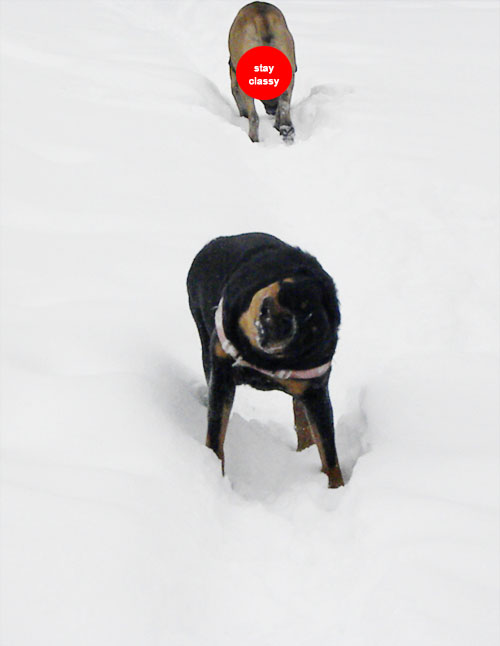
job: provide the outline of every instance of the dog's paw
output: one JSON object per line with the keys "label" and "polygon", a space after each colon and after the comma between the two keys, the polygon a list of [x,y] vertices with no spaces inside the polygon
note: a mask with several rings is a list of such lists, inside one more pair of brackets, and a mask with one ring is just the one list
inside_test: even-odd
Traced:
{"label": "dog's paw", "polygon": [[293,126],[287,125],[285,125],[280,127],[279,131],[282,138],[284,142],[285,143],[289,145],[293,143],[294,141],[295,131]]}

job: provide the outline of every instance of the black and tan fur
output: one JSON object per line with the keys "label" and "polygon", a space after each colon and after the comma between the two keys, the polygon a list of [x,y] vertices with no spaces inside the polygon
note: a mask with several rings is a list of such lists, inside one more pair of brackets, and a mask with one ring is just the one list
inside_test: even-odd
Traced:
{"label": "black and tan fur", "polygon": [[238,85],[236,77],[236,69],[241,56],[251,49],[260,46],[272,46],[283,52],[289,60],[292,67],[292,79],[288,88],[282,95],[272,100],[262,101],[267,114],[275,115],[275,122],[274,126],[287,143],[293,142],[294,130],[290,115],[290,105],[296,69],[297,70],[293,37],[289,31],[284,17],[281,11],[273,5],[265,2],[253,2],[241,8],[232,24],[229,34],[229,50],[230,54],[229,63],[232,92],[239,110],[240,115],[249,118],[249,137],[254,142],[259,141],[258,133],[259,121],[255,106],[254,99],[243,92]]}
{"label": "black and tan fur", "polygon": [[[337,487],[343,484],[335,446],[333,415],[328,390],[329,370],[321,376],[309,379],[281,378],[261,373],[254,368],[274,372],[281,370],[308,370],[328,363],[332,359],[337,344],[340,315],[334,282],[314,257],[268,234],[251,233],[218,238],[207,244],[194,259],[187,280],[190,308],[199,332],[204,370],[208,385],[208,424],[206,445],[215,451],[224,466],[224,441],[236,386],[245,383],[262,390],[282,390],[292,396],[299,451],[315,443],[318,447],[323,469],[327,475],[330,487]],[[251,365],[235,365],[235,360],[222,346],[216,329],[215,312],[222,298],[223,304],[224,333],[242,359]]]}

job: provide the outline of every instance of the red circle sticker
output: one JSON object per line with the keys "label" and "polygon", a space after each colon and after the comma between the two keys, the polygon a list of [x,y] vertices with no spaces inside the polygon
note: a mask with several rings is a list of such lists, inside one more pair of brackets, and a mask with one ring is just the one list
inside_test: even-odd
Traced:
{"label": "red circle sticker", "polygon": [[286,91],[292,79],[292,66],[286,55],[277,48],[270,46],[259,46],[249,50],[240,58],[236,70],[237,81],[240,88],[247,95],[260,100],[268,100],[276,98]]}

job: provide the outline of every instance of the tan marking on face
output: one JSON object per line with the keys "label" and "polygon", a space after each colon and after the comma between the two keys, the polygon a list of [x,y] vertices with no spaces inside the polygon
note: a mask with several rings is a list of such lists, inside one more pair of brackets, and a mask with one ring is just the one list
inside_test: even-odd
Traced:
{"label": "tan marking on face", "polygon": [[[253,347],[259,348],[258,339],[258,330],[256,324],[259,318],[263,300],[268,297],[272,297],[278,311],[282,309],[278,302],[278,295],[281,284],[277,281],[257,291],[254,295],[247,310],[239,317],[239,326]],[[291,278],[287,278],[282,282],[289,282],[294,280]]]}

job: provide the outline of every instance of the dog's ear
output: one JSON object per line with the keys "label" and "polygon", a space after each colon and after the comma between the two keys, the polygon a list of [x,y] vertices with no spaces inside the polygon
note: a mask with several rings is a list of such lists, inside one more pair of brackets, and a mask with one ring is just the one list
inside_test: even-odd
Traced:
{"label": "dog's ear", "polygon": [[330,276],[321,270],[321,274],[317,276],[317,273],[312,275],[307,272],[298,273],[290,283],[284,282],[281,287],[279,294],[279,299],[280,303],[294,312],[300,312],[305,303],[309,303],[313,308],[315,304],[322,306],[326,314],[331,327],[334,331],[340,324],[340,314],[335,285]]}
{"label": "dog's ear", "polygon": [[323,296],[322,303],[333,329],[336,329],[340,326],[341,318],[336,288],[334,282],[328,274],[325,274],[322,282],[323,290]]}
{"label": "dog's ear", "polygon": [[304,313],[306,308],[310,308],[314,307],[314,303],[319,304],[322,299],[322,294],[321,285],[305,272],[301,272],[294,275],[290,281],[284,281],[281,286],[278,297],[280,303],[289,310],[295,313]]}

